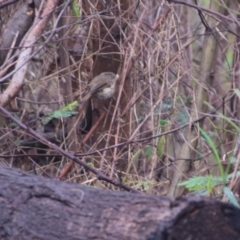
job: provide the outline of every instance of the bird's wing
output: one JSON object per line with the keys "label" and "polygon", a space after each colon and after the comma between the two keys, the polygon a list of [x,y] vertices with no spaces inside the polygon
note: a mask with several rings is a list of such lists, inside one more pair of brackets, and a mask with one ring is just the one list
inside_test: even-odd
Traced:
{"label": "bird's wing", "polygon": [[103,89],[109,85],[106,83],[99,83],[95,84],[97,83],[93,84],[93,86],[90,85],[83,95],[83,97],[81,101],[80,100],[79,104],[83,104],[84,103],[89,99],[91,98],[93,94],[102,89]]}
{"label": "bird's wing", "polygon": [[107,88],[109,84],[105,82],[101,83],[93,84],[93,86],[91,86],[89,91],[92,95],[93,94],[98,91],[105,88],[106,86]]}

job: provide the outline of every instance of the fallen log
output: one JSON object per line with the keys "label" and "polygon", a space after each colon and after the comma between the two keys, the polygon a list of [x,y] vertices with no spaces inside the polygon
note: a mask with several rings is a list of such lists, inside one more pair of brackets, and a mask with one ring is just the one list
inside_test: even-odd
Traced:
{"label": "fallen log", "polygon": [[190,196],[174,199],[166,197],[116,191],[108,191],[80,185],[67,183],[30,174],[1,165],[0,168],[0,239],[45,239],[49,240],[62,239],[66,240],[77,239],[126,240],[151,240],[159,239],[157,240],[205,239],[209,239],[213,240],[218,239],[240,239],[240,210],[232,205],[211,199],[197,196]]}

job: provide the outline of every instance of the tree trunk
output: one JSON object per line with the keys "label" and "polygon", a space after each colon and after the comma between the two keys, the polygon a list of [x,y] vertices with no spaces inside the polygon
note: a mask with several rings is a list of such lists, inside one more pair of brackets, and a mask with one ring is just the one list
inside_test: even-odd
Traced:
{"label": "tree trunk", "polygon": [[70,184],[29,174],[13,169],[1,165],[0,170],[0,213],[0,239],[62,239],[66,240],[79,239],[123,240],[160,239],[212,239],[240,239],[240,210],[231,205],[202,197],[190,196],[176,200],[165,197],[102,190],[75,184]]}

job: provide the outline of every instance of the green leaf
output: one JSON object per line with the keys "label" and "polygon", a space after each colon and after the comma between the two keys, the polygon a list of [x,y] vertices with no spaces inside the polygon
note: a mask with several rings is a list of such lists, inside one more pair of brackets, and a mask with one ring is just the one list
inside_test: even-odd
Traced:
{"label": "green leaf", "polygon": [[169,122],[169,120],[161,119],[159,122],[160,126],[162,127],[168,124]]}
{"label": "green leaf", "polygon": [[226,121],[234,128],[238,131],[240,130],[240,128],[230,119],[222,114],[219,113],[219,114],[221,117],[222,118]]}
{"label": "green leaf", "polygon": [[176,118],[177,124],[178,122],[179,126],[185,125],[189,120],[189,114],[187,110],[185,108],[181,107],[178,111]]}
{"label": "green leaf", "polygon": [[80,17],[81,15],[81,10],[79,9],[78,2],[77,0],[73,0],[72,5],[71,3],[71,7],[73,11],[73,15],[77,17]]}
{"label": "green leaf", "polygon": [[163,153],[164,146],[165,142],[165,136],[163,136],[158,139],[157,150],[157,155],[160,159],[162,157]]}
{"label": "green leaf", "polygon": [[138,149],[136,153],[132,153],[131,151],[130,155],[131,153],[131,160],[133,161],[142,153],[142,149],[139,149],[139,151]]}
{"label": "green leaf", "polygon": [[[161,158],[163,154],[163,152],[165,141],[165,136],[161,136],[163,137],[159,137],[157,145],[157,156]],[[165,130],[165,124],[166,126],[169,122],[169,120],[163,119],[162,118],[159,122],[161,132],[164,132]]]}
{"label": "green leaf", "polygon": [[144,153],[147,158],[151,158],[153,153],[153,149],[152,146],[148,146],[144,149]]}
{"label": "green leaf", "polygon": [[224,187],[223,190],[224,194],[226,195],[229,200],[229,202],[233,204],[235,206],[239,208],[240,208],[239,204],[235,196],[231,190],[227,187]]}
{"label": "green leaf", "polygon": [[240,175],[240,171],[237,171],[235,175],[234,171],[233,173],[227,175],[227,180],[229,180],[233,178],[234,177],[239,177]]}
{"label": "green leaf", "polygon": [[240,90],[238,89],[234,89],[233,91],[235,92],[239,99],[240,99]]}
{"label": "green leaf", "polygon": [[207,133],[201,128],[198,125],[198,128],[202,136],[206,141],[212,150],[218,164],[219,170],[222,178],[225,183],[226,178],[223,168],[221,160],[219,156],[218,151],[214,143]]}
{"label": "green leaf", "polygon": [[183,186],[189,190],[190,191],[198,191],[196,192],[207,191],[209,194],[213,189],[214,187],[222,183],[223,182],[221,177],[215,177],[211,175],[207,175],[205,176],[200,176],[194,177],[182,182],[183,183],[178,184],[178,186]]}
{"label": "green leaf", "polygon": [[65,118],[70,117],[79,113],[76,111],[72,111],[78,106],[78,102],[76,101],[73,102],[64,107],[52,112],[46,117],[42,119],[42,123],[45,125],[53,119],[56,118],[56,119],[61,118]]}
{"label": "green leaf", "polygon": [[167,111],[173,108],[173,102],[171,98],[169,97],[167,97],[163,99],[163,103],[161,105],[161,110],[162,112]]}

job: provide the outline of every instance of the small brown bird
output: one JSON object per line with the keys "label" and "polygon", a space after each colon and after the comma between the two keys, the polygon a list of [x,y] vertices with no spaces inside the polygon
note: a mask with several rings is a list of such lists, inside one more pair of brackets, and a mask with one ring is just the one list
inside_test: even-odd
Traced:
{"label": "small brown bird", "polygon": [[94,97],[98,99],[99,100],[104,100],[112,97],[115,91],[116,83],[119,77],[119,75],[111,72],[104,72],[99,75],[93,78],[87,87],[82,99],[79,103],[80,104],[82,104],[92,97]]}

